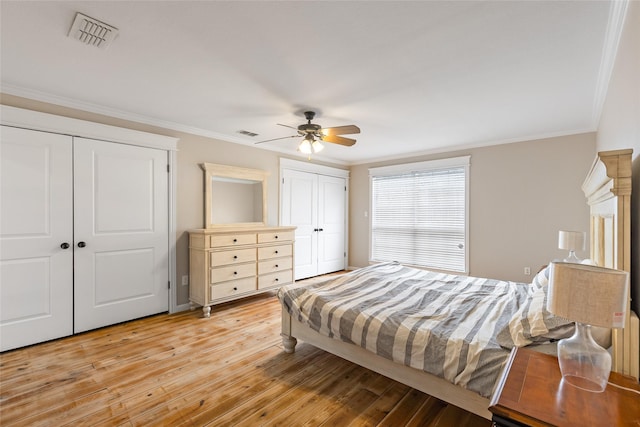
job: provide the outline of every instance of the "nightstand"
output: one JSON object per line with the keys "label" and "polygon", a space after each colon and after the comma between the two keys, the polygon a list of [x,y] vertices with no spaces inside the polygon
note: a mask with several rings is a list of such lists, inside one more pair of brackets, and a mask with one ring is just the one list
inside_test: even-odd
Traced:
{"label": "nightstand", "polygon": [[[640,425],[640,395],[628,390],[621,389],[609,384],[603,393],[587,392],[562,381],[559,365],[556,357],[525,348],[514,348],[499,380],[491,400],[489,409],[492,413],[494,425],[499,427],[528,426],[613,426]],[[640,384],[633,378],[612,372],[609,381],[620,386],[640,391]]]}

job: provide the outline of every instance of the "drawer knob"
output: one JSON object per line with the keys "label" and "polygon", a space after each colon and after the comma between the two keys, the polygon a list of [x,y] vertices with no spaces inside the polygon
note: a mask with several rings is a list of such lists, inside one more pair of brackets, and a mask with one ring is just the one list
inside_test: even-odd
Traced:
{"label": "drawer knob", "polygon": [[277,278],[275,278],[275,282],[278,282],[280,280]]}
{"label": "drawer knob", "polygon": [[236,255],[234,255],[233,259],[237,259],[239,257]]}
{"label": "drawer knob", "polygon": [[234,238],[233,241],[233,243],[237,243],[237,239]]}
{"label": "drawer knob", "polygon": [[233,274],[236,275],[239,273],[236,271],[235,270]]}
{"label": "drawer knob", "polygon": [[278,235],[275,235],[275,239],[278,239]]}
{"label": "drawer knob", "polygon": [[234,287],[233,290],[236,291],[239,289],[236,287]]}
{"label": "drawer knob", "polygon": [[278,254],[278,250],[275,250],[275,254]]}
{"label": "drawer knob", "polygon": [[81,242],[78,242],[77,246],[81,248],[82,248],[86,247],[86,243],[83,241],[79,241]]}
{"label": "drawer knob", "polygon": [[70,247],[69,243],[65,242],[60,245],[61,248],[66,250],[67,249]]}
{"label": "drawer knob", "polygon": [[276,263],[275,268],[278,268],[280,266],[277,264]]}

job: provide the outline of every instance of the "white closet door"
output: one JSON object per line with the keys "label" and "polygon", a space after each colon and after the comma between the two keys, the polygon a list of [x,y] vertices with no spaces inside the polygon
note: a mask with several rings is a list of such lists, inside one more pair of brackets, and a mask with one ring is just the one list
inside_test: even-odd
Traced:
{"label": "white closet door", "polygon": [[345,219],[346,193],[346,182],[345,178],[318,175],[318,230],[318,265],[317,274],[324,274],[345,269],[345,239],[346,223]]}
{"label": "white closet door", "polygon": [[315,173],[284,169],[282,170],[283,186],[281,194],[281,225],[291,225],[296,226],[295,254],[295,279],[298,280],[347,268],[346,267],[345,247],[346,224],[346,178],[321,175]]}
{"label": "white closet door", "polygon": [[168,310],[168,196],[167,151],[77,138],[74,145],[75,243],[74,331],[79,332]]}
{"label": "white closet door", "polygon": [[295,234],[295,280],[311,277],[317,275],[318,234],[317,229],[318,213],[318,186],[317,175],[293,170],[283,170],[283,190],[281,194],[281,225],[293,225],[297,227]]}
{"label": "white closet door", "polygon": [[72,138],[67,136],[1,126],[0,133],[0,350],[7,350],[73,334],[73,295]]}

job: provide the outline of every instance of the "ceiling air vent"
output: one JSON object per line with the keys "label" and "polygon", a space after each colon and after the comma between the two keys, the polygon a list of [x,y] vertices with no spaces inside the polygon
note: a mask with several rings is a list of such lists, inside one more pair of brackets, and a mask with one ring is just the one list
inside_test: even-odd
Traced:
{"label": "ceiling air vent", "polygon": [[248,136],[253,137],[257,136],[259,134],[245,130],[238,130],[237,133]]}
{"label": "ceiling air vent", "polygon": [[118,34],[118,29],[95,19],[84,15],[80,13],[77,13],[68,35],[70,37],[76,39],[85,44],[98,47],[104,49],[108,47]]}

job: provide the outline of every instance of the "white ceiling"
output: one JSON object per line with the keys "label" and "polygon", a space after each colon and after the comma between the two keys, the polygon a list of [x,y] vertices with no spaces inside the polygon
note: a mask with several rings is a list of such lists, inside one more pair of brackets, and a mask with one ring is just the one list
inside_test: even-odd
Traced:
{"label": "white ceiling", "polygon": [[[355,124],[363,130],[352,148],[329,144],[318,159],[348,164],[595,130],[617,46],[625,2],[591,1],[234,1],[1,1],[1,88],[3,92],[243,144],[291,135],[292,131],[276,123],[294,126],[305,122],[301,113],[309,108],[318,112],[315,122],[326,127]],[[66,36],[77,11],[116,27],[120,33],[108,50],[88,46]],[[295,153],[297,138],[260,144],[261,148]],[[260,134],[253,138],[237,134],[238,129]]]}

